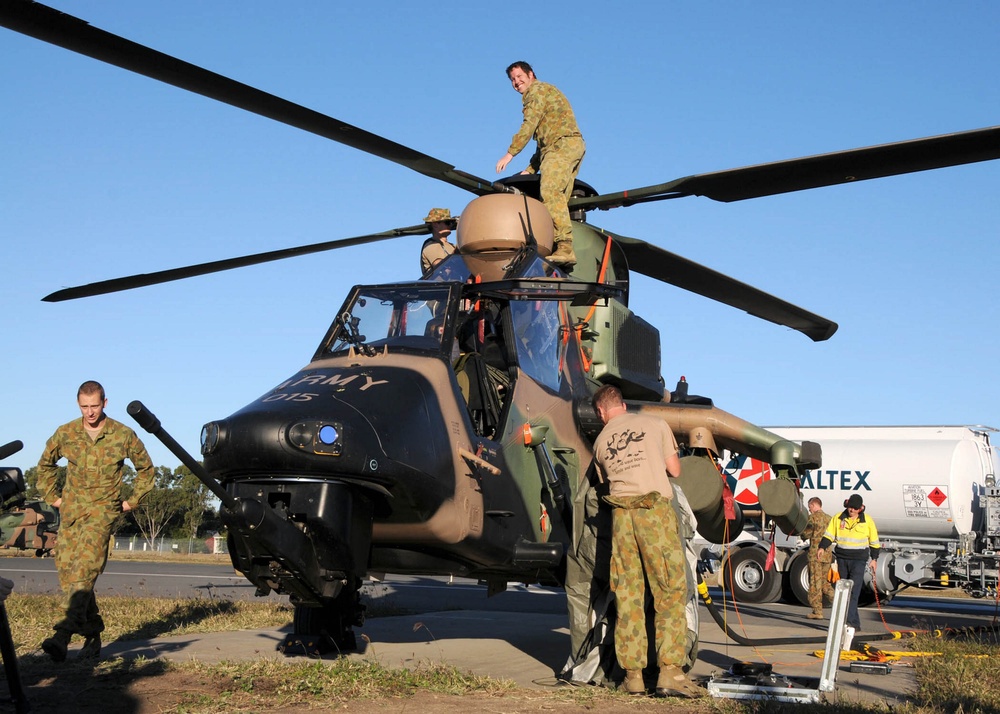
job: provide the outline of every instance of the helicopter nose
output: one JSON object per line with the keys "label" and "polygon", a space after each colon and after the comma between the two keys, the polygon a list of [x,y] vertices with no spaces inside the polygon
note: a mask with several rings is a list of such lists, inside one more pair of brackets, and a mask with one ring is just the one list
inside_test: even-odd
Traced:
{"label": "helicopter nose", "polygon": [[[428,375],[436,369],[442,373],[449,368],[436,361],[422,360],[420,370],[380,366],[362,373],[341,367],[333,368],[315,366],[294,376],[277,389],[225,419],[207,424],[202,432],[204,465],[222,479],[265,478],[347,478],[391,489],[396,496],[406,500],[412,490],[415,502],[437,502],[454,486],[453,479],[441,479],[439,475],[453,472],[450,436],[442,410],[441,397]],[[393,386],[392,400],[372,386],[384,382]],[[304,380],[312,380],[307,395],[302,392]],[[356,372],[365,378],[352,379]],[[454,400],[450,391],[444,396]]]}

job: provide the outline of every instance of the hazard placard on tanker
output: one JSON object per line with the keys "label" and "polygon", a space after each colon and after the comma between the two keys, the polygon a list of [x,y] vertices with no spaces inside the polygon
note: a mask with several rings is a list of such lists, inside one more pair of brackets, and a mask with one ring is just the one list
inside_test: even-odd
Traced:
{"label": "hazard placard on tanker", "polygon": [[904,510],[907,517],[942,519],[950,519],[951,512],[947,502],[948,497],[945,487],[936,486],[930,487],[923,485],[903,485],[903,498]]}

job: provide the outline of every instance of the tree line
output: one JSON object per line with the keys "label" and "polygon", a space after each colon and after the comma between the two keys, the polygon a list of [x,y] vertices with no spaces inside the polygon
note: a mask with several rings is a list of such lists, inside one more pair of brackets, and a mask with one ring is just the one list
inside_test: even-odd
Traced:
{"label": "tree line", "polygon": [[[163,466],[154,467],[154,488],[132,511],[120,514],[112,529],[115,536],[140,536],[152,545],[158,538],[197,539],[221,531],[223,527],[216,506],[217,501],[209,489],[183,464],[174,469]],[[37,465],[24,472],[27,499],[42,499],[37,487]],[[126,462],[123,474],[124,485],[123,500],[129,500],[133,492],[136,471]],[[60,489],[65,482],[66,466],[59,466],[57,470],[57,483]]]}

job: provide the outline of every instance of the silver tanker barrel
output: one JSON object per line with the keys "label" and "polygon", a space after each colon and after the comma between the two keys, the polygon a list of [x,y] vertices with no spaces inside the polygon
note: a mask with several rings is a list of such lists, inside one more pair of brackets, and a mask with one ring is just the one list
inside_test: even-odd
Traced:
{"label": "silver tanker barrel", "polygon": [[[157,437],[195,476],[219,498],[224,508],[220,514],[223,520],[237,538],[243,538],[255,544],[254,552],[264,552],[292,575],[295,579],[285,583],[301,597],[313,599],[325,594],[316,586],[328,579],[319,570],[315,548],[307,536],[268,505],[252,497],[234,497],[214,478],[163,429],[158,418],[139,401],[132,401],[127,407],[127,411],[143,429]],[[256,583],[266,594],[267,588],[260,583]]]}

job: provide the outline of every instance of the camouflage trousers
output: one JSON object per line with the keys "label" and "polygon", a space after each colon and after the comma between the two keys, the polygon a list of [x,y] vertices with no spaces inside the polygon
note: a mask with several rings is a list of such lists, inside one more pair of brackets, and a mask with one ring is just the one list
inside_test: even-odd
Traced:
{"label": "camouflage trousers", "polygon": [[65,519],[61,523],[55,557],[60,584],[65,598],[65,616],[53,628],[88,637],[104,631],[104,622],[100,615],[94,592],[96,580],[106,567],[112,526],[118,514],[112,508],[93,508],[72,520]]}
{"label": "camouflage trousers", "polygon": [[644,608],[645,584],[648,580],[655,612],[654,619],[655,647],[659,666],[675,665],[682,666],[685,660],[687,625],[685,606],[687,587],[684,552],[680,542],[676,515],[670,502],[655,492],[645,496],[628,499],[606,498],[613,507],[611,585],[615,598],[618,618],[615,631],[615,647],[619,665],[626,670],[641,670],[646,667],[648,646]]}
{"label": "camouflage trousers", "polygon": [[571,197],[574,183],[585,153],[585,146],[582,137],[564,137],[542,151],[539,170],[540,176],[540,197],[552,217],[554,230],[554,241],[572,240],[572,229],[568,207],[568,202]]}
{"label": "camouflage trousers", "polygon": [[821,557],[817,554],[819,550],[810,548],[807,555],[807,560],[809,576],[808,602],[814,613],[822,613],[824,597],[832,600],[834,591],[832,586],[828,579],[832,557],[829,553]]}

